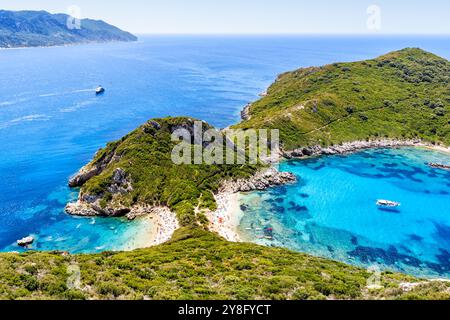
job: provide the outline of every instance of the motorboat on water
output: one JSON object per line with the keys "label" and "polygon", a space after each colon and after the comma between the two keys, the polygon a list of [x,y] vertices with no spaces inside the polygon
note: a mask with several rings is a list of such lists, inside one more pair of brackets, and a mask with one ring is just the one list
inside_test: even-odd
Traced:
{"label": "motorboat on water", "polygon": [[377,206],[381,207],[394,208],[401,206],[401,203],[387,200],[378,200],[377,202]]}
{"label": "motorboat on water", "polygon": [[31,236],[27,236],[29,237],[26,237],[22,239],[17,241],[17,245],[19,245],[21,247],[26,247],[32,244],[33,244],[34,240],[35,239]]}
{"label": "motorboat on water", "polygon": [[98,86],[95,91],[96,91],[96,95],[99,95],[104,93],[105,91],[105,90],[102,86]]}

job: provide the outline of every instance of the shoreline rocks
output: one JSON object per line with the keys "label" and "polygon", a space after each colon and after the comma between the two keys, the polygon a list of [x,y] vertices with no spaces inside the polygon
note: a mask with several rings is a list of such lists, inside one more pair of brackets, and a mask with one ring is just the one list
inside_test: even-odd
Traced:
{"label": "shoreline rocks", "polygon": [[114,198],[118,196],[126,194],[133,191],[132,182],[126,172],[120,168],[114,170],[111,182],[106,188],[105,194],[107,192],[111,195],[111,199],[110,203],[104,204],[102,205],[103,194],[97,195],[80,193],[78,201],[75,203],[68,203],[65,209],[68,214],[78,216],[91,217],[95,216],[114,217],[121,217],[129,214],[132,210],[132,208],[128,208],[121,205],[114,205]]}
{"label": "shoreline rocks", "polygon": [[245,121],[247,121],[251,119],[250,111],[251,105],[252,104],[247,104],[241,112],[241,119]]}
{"label": "shoreline rocks", "polygon": [[339,155],[352,153],[363,150],[381,148],[413,147],[428,146],[419,140],[402,140],[386,139],[384,140],[359,141],[350,142],[339,145],[326,147],[316,146],[300,148],[290,151],[283,151],[283,156],[288,159],[314,157],[326,155]]}
{"label": "shoreline rocks", "polygon": [[236,213],[239,207],[238,196],[238,192],[249,192],[258,190],[261,191],[273,187],[293,183],[297,181],[296,177],[293,173],[281,172],[272,166],[270,168],[262,170],[257,173],[252,177],[248,179],[242,179],[235,181],[227,181],[223,184],[218,193],[214,195],[216,201],[218,206],[218,210],[209,212],[206,215],[209,221],[209,230],[218,234],[228,241],[235,242],[241,242],[240,237],[236,229],[239,224],[239,218]]}
{"label": "shoreline rocks", "polygon": [[287,172],[281,172],[276,169],[272,167],[265,170],[260,171],[252,177],[248,179],[240,179],[236,181],[229,181],[224,184],[219,192],[219,193],[228,192],[236,193],[241,192],[262,191],[275,186],[279,186],[287,184],[296,182],[298,180],[294,174]]}

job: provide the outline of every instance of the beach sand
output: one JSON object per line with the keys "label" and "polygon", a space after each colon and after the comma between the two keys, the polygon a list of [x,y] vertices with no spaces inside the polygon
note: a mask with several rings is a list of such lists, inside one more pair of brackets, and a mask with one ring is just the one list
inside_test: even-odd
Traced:
{"label": "beach sand", "polygon": [[133,240],[133,244],[132,245],[133,249],[150,247],[159,245],[169,241],[172,237],[174,232],[180,227],[175,213],[171,212],[168,208],[159,207],[157,208],[153,208],[151,213],[137,217],[144,226],[144,232],[140,232]]}
{"label": "beach sand", "polygon": [[171,212],[168,208],[160,207],[162,208],[156,208],[153,214],[150,215],[150,218],[152,218],[155,225],[152,233],[150,237],[151,246],[155,246],[164,243],[168,241],[172,238],[174,232],[179,228],[179,224],[175,213]]}
{"label": "beach sand", "polygon": [[440,146],[424,145],[423,146],[423,147],[430,150],[442,152],[450,154],[450,147]]}
{"label": "beach sand", "polygon": [[216,195],[216,200],[218,205],[218,209],[213,212],[208,212],[206,215],[210,222],[210,231],[215,232],[224,238],[228,241],[235,242],[241,242],[241,239],[237,231],[242,215],[240,208],[239,200],[240,194],[238,193],[234,193],[230,191],[227,191]]}

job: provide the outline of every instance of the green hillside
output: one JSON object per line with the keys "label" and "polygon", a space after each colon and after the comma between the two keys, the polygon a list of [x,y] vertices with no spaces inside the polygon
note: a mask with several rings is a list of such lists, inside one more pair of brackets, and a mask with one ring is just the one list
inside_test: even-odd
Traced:
{"label": "green hillside", "polygon": [[[362,269],[281,249],[268,248],[250,244],[229,243],[210,233],[196,229],[185,229],[177,231],[171,243],[148,249],[138,250],[132,252],[69,256],[55,253],[0,254],[0,299],[450,299],[450,283],[420,281],[411,277],[390,273],[383,273],[380,280],[381,288],[367,289],[368,280],[372,275]],[[73,273],[78,270],[82,272],[79,279]]]}
{"label": "green hillside", "polygon": [[[243,165],[210,165],[206,164],[196,165],[175,165],[171,158],[171,153],[178,142],[171,142],[171,135],[173,131],[181,128],[193,132],[195,119],[181,117],[151,120],[118,141],[108,144],[106,148],[99,151],[92,162],[87,165],[83,170],[87,174],[87,178],[76,178],[70,183],[74,187],[81,187],[80,199],[94,210],[93,214],[109,216],[116,216],[125,214],[135,205],[166,206],[177,213],[179,221],[182,225],[186,226],[197,222],[206,223],[205,217],[195,209],[201,209],[216,210],[216,204],[213,194],[217,192],[223,181],[250,177],[255,174],[259,166]],[[208,124],[203,123],[203,132],[211,128]],[[198,146],[203,153],[205,146]],[[192,154],[196,146],[192,145]]]}
{"label": "green hillside", "polygon": [[419,49],[407,49],[390,53],[376,59],[350,63],[337,63],[320,67],[312,67],[282,74],[268,90],[268,95],[251,105],[249,109],[250,119],[236,126],[240,128],[269,128],[280,129],[284,150],[292,150],[299,147],[319,145],[325,146],[358,140],[376,139],[389,137],[399,139],[418,138],[435,143],[450,144],[450,62],[437,56]]}

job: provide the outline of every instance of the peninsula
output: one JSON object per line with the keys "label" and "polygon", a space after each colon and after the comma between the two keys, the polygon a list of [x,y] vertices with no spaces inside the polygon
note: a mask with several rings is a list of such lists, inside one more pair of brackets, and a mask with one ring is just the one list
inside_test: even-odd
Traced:
{"label": "peninsula", "polygon": [[72,27],[70,24],[73,19],[69,16],[65,14],[51,14],[45,11],[12,11],[0,10],[0,48],[36,47],[41,46],[55,46],[85,43],[101,42],[122,41],[137,41],[136,37],[130,33],[123,31],[118,28],[100,20],[84,19],[80,20]]}
{"label": "peninsula", "polygon": [[406,48],[371,60],[348,63],[336,63],[320,67],[305,68],[282,74],[261,99],[246,107],[243,113],[244,121],[234,127],[239,129],[258,128],[279,128],[285,156],[299,157],[323,154],[334,154],[372,147],[392,147],[404,145],[415,145],[422,144],[450,146],[450,124],[449,120],[450,108],[450,61],[418,48]]}

